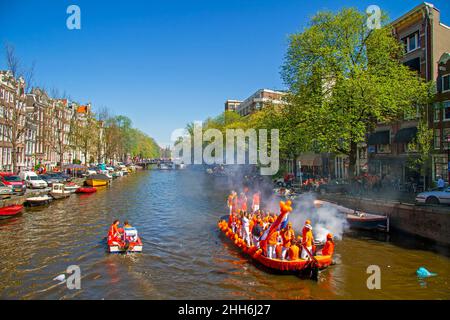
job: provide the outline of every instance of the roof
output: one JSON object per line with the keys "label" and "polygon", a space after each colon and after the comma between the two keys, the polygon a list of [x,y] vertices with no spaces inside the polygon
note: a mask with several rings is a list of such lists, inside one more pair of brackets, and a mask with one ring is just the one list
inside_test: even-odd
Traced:
{"label": "roof", "polygon": [[401,22],[407,19],[417,13],[421,11],[423,8],[428,7],[435,10],[440,11],[436,8],[435,8],[433,4],[425,2],[423,2],[412,9],[398,18],[391,22],[391,25],[397,25]]}

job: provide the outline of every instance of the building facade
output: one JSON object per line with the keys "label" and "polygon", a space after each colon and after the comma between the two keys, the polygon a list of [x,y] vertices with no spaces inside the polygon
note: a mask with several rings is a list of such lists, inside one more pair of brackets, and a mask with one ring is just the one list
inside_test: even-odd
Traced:
{"label": "building facade", "polygon": [[[367,149],[369,162],[368,166],[370,173],[383,177],[387,176],[392,180],[396,180],[400,185],[410,181],[417,181],[421,180],[420,168],[414,166],[413,161],[418,155],[410,145],[417,133],[417,127],[420,117],[426,117],[430,128],[433,128],[435,137],[434,142],[435,151],[431,157],[432,169],[427,175],[428,185],[431,181],[435,181],[439,175],[448,180],[446,155],[442,154],[445,148],[440,138],[446,134],[444,114],[436,109],[442,101],[445,105],[445,95],[439,94],[439,87],[434,104],[419,107],[410,114],[405,114],[402,120],[392,123],[380,123],[374,133],[369,136]],[[402,59],[402,63],[418,73],[418,75],[428,81],[434,81],[439,85],[439,62],[443,54],[450,51],[450,28],[440,21],[440,11],[430,3],[422,3],[392,22],[393,33],[405,46],[405,54]]]}
{"label": "building facade", "polygon": [[237,111],[237,109],[242,102],[243,101],[237,100],[226,100],[225,105],[225,111]]}
{"label": "building facade", "polygon": [[[239,105],[234,104],[235,110],[238,114],[242,116],[246,116],[269,105],[282,105],[286,103],[282,98],[286,96],[286,92],[278,91],[267,89],[260,89],[243,101],[238,104]],[[234,101],[234,103],[239,102],[236,100],[226,100],[229,101]],[[227,107],[227,103],[225,103],[225,108]]]}

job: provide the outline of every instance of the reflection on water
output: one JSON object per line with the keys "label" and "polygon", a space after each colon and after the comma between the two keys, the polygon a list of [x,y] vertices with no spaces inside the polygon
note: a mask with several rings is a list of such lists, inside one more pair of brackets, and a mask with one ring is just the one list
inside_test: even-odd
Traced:
{"label": "reflection on water", "polygon": [[[0,222],[0,298],[51,299],[187,299],[342,299],[349,298],[372,299],[425,298],[450,299],[448,250],[442,254],[425,249],[429,246],[401,238],[387,241],[372,234],[346,233],[342,241],[337,242],[336,257],[337,264],[322,272],[318,282],[300,279],[294,275],[282,276],[269,273],[240,254],[216,229],[216,222],[225,210],[225,200],[230,185],[224,178],[213,179],[203,172],[185,171],[153,171],[143,172],[115,181],[111,187],[102,189],[92,195],[73,195],[70,199],[53,202],[49,207],[28,209],[22,216]],[[144,253],[129,255],[111,255],[106,252],[105,237],[110,223],[116,218],[129,221],[137,227],[144,243]],[[82,272],[81,290],[69,290],[51,279],[65,272],[67,266],[77,264]],[[371,291],[366,288],[366,267],[373,264],[379,265],[382,271],[382,290]],[[414,272],[421,265],[439,274],[435,277],[419,281]]]}

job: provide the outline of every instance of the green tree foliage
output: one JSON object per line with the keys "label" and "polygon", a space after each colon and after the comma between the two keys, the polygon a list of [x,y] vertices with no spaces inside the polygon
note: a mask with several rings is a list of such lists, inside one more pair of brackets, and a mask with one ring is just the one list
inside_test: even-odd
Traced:
{"label": "green tree foliage", "polygon": [[429,98],[430,86],[399,61],[403,53],[403,45],[394,38],[388,26],[371,31],[366,24],[367,16],[350,7],[337,13],[327,12],[318,13],[303,32],[291,35],[289,45],[282,71],[282,77],[289,88],[292,115],[302,120],[293,121],[303,136],[300,144],[313,142],[313,147],[320,151],[339,153],[349,155],[351,175],[354,171],[358,143],[365,142],[369,133],[373,132],[378,122],[390,122],[398,119],[417,105],[425,105]]}

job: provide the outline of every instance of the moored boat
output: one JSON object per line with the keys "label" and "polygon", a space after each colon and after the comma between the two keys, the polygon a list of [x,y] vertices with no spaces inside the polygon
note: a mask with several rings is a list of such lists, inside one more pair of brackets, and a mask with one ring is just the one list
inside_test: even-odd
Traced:
{"label": "moored boat", "polygon": [[79,193],[93,193],[97,192],[97,189],[94,187],[80,187],[74,192]]}
{"label": "moored boat", "polygon": [[44,196],[40,196],[34,197],[26,198],[26,204],[30,206],[36,206],[45,205],[49,203],[53,198],[47,195],[42,195]]}
{"label": "moored boat", "polygon": [[65,190],[65,186],[63,184],[57,183],[52,185],[52,189],[49,193],[55,200],[66,198],[70,196],[72,192]]}
{"label": "moored boat", "polygon": [[350,227],[354,229],[373,230],[388,230],[388,217],[384,216],[371,214],[367,213],[356,212],[353,214],[350,213],[346,215],[346,219]]}
{"label": "moored boat", "polygon": [[9,206],[8,206],[0,208],[0,219],[5,219],[13,217],[21,213],[23,206],[21,205],[11,205]]}
{"label": "moored boat", "polygon": [[64,186],[64,188],[65,190],[70,192],[71,193],[77,192],[75,191],[81,187],[79,186],[74,183],[69,183]]}
{"label": "moored boat", "polygon": [[229,217],[224,215],[218,223],[218,226],[222,233],[232,241],[243,253],[248,255],[255,261],[274,271],[285,273],[297,273],[314,269],[323,269],[332,264],[332,256],[327,256],[317,255],[313,256],[313,259],[304,259],[288,260],[274,259],[264,256],[262,250],[254,246],[247,246],[244,240],[239,237],[228,225],[227,218]]}
{"label": "moored boat", "polygon": [[103,174],[94,174],[89,176],[88,176],[86,180],[86,184],[92,187],[96,187],[105,186],[109,184],[110,178],[107,176]]}

